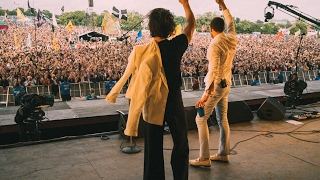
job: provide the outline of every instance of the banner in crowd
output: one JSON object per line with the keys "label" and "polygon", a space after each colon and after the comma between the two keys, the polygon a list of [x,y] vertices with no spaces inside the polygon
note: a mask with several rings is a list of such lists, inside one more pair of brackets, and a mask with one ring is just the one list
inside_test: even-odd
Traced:
{"label": "banner in crowd", "polygon": [[57,27],[58,26],[55,15],[56,14],[52,13],[52,24]]}
{"label": "banner in crowd", "polygon": [[121,19],[125,20],[126,22],[127,20],[127,10],[126,9],[122,10],[121,11],[120,13],[119,9],[114,6],[113,5],[112,14],[113,15],[118,18]]}
{"label": "banner in crowd", "polygon": [[28,33],[27,42],[26,40],[26,45],[27,47],[31,47],[32,46],[31,43],[32,45],[31,41],[31,37],[30,33]]}
{"label": "banner in crowd", "polygon": [[106,12],[104,16],[104,18],[101,25],[103,32],[106,34],[110,33],[111,31],[118,30],[119,28],[118,26],[113,20],[108,12]]}
{"label": "banner in crowd", "polygon": [[142,38],[143,37],[142,32],[142,30],[140,30],[137,35],[135,39],[135,42]]}
{"label": "banner in crowd", "polygon": [[71,19],[66,27],[67,30],[70,31],[74,30],[74,29]]}
{"label": "banner in crowd", "polygon": [[59,50],[56,40],[54,32],[52,33],[52,37],[53,41],[52,39],[53,47],[57,52]]}
{"label": "banner in crowd", "polygon": [[19,42],[15,32],[14,33],[14,42],[16,47],[19,47]]}
{"label": "banner in crowd", "polygon": [[6,11],[4,11],[4,20],[9,23],[11,22],[8,18]]}
{"label": "banner in crowd", "polygon": [[17,9],[17,17],[23,20],[21,21],[24,22],[25,17],[21,10],[18,8]]}
{"label": "banner in crowd", "polygon": [[8,30],[9,26],[8,28],[8,25],[6,21],[1,21],[0,19],[0,30]]}
{"label": "banner in crowd", "polygon": [[42,24],[44,24],[46,21],[43,14],[40,10],[41,9],[38,9],[37,20],[38,20],[37,25],[38,29]]}
{"label": "banner in crowd", "polygon": [[276,37],[277,41],[283,34],[282,31],[281,29]]}

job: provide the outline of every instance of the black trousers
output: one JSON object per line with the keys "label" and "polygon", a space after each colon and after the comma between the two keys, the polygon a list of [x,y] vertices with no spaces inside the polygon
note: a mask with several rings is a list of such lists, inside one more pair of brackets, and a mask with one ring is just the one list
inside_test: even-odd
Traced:
{"label": "black trousers", "polygon": [[[189,148],[187,136],[188,130],[186,117],[182,100],[181,90],[177,89],[176,91],[171,91],[168,96],[165,113],[164,121],[168,124],[171,134],[174,143],[171,156],[171,164],[173,175],[175,180],[188,180],[188,174]],[[144,180],[164,180],[165,178],[164,162],[163,151],[163,136],[164,130],[163,126],[160,126],[147,123],[146,127],[145,140],[144,167]]]}

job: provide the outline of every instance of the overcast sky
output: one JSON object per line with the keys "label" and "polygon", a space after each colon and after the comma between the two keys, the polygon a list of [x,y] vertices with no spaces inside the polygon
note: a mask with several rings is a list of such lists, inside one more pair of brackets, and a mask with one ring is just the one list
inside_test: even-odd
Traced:
{"label": "overcast sky", "polygon": [[[112,7],[114,6],[121,10],[122,9],[126,9],[129,11],[136,11],[144,15],[148,13],[151,9],[159,7],[167,8],[176,15],[180,15],[184,16],[184,12],[182,7],[178,0],[93,0],[94,4],[93,10],[99,14],[106,10],[112,13]],[[225,0],[226,5],[230,10],[233,16],[238,17],[242,20],[246,19],[251,21],[264,20],[264,11],[269,1],[267,0]],[[61,7],[65,6],[65,12],[80,10],[86,10],[88,7],[88,0],[29,0],[31,7],[43,10],[48,10],[57,14],[61,14]],[[277,0],[276,2],[286,5],[292,5],[297,6],[299,10],[315,18],[320,19],[320,0]],[[195,15],[199,14],[203,14],[206,12],[214,12],[219,10],[218,6],[215,2],[215,0],[189,0],[190,5]],[[17,7],[22,7],[26,9],[28,0],[1,0],[0,7],[11,10]],[[280,11],[275,9],[274,19],[280,20],[285,19],[294,20],[294,18]]]}

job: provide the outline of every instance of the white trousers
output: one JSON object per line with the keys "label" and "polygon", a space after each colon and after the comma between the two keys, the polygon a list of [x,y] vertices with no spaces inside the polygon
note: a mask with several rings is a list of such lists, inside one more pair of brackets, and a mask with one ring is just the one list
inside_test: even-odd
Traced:
{"label": "white trousers", "polygon": [[218,154],[223,155],[230,155],[230,132],[228,120],[227,116],[228,108],[228,95],[230,91],[230,86],[221,89],[219,85],[215,85],[215,90],[211,96],[210,96],[205,104],[204,108],[205,116],[201,117],[197,114],[196,118],[196,122],[198,130],[200,147],[200,157],[205,158],[210,158],[209,137],[209,131],[207,121],[215,107],[217,121],[220,129],[220,134]]}

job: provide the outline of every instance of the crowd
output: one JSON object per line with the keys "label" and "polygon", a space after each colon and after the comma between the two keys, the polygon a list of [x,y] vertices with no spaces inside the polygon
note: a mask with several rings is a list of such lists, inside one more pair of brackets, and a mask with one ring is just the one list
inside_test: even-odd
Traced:
{"label": "crowd", "polygon": [[[1,40],[0,45],[0,87],[14,86],[18,82],[21,87],[39,85],[57,85],[63,82],[65,76],[70,83],[92,82],[107,81],[111,80],[116,81],[121,77],[126,67],[128,57],[130,53],[135,45],[144,44],[150,40],[150,36],[147,31],[143,31],[143,38],[135,41],[136,32],[128,32],[128,40],[115,42],[109,41],[104,42],[100,41],[95,42],[87,41],[78,38],[78,35],[91,30],[102,33],[101,28],[76,27],[75,30],[70,32],[63,27],[55,27],[55,38],[59,49],[55,51],[52,41],[52,27],[49,25],[43,25],[35,30],[35,26],[25,25],[19,25],[11,24],[7,31],[0,31]],[[298,58],[296,58],[297,51],[301,37],[289,36],[283,36],[276,40],[276,35],[261,35],[257,36],[240,34],[238,37],[239,41],[235,58],[233,64],[232,74],[253,74],[266,71],[294,71],[297,63],[299,70],[309,70],[320,69],[320,39],[313,36],[306,36],[302,38],[300,52]],[[183,57],[181,65],[182,77],[205,76],[208,71],[208,61],[206,57],[206,51],[211,38],[209,33],[196,33]],[[118,32],[112,35],[118,38],[123,32]],[[27,43],[29,33],[31,38],[31,43]]]}

